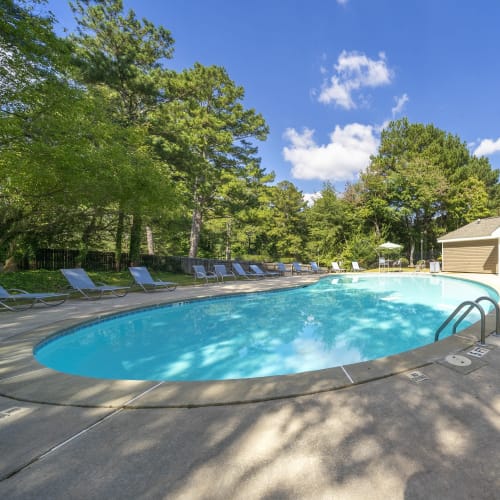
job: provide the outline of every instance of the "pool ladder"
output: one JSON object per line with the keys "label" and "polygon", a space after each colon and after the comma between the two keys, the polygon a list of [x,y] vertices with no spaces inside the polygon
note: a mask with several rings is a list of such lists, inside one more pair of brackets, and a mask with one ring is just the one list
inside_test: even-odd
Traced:
{"label": "pool ladder", "polygon": [[435,336],[435,342],[439,340],[439,335],[457,315],[460,312],[467,306],[467,308],[459,318],[455,322],[453,326],[452,334],[455,334],[458,326],[475,307],[479,311],[481,318],[481,332],[480,345],[486,345],[485,338],[486,337],[485,330],[485,319],[486,315],[484,309],[479,304],[479,302],[488,301],[494,305],[496,318],[495,329],[496,330],[490,333],[498,337],[500,334],[500,308],[497,302],[495,302],[490,296],[482,296],[473,301],[463,301],[450,315],[436,331]]}

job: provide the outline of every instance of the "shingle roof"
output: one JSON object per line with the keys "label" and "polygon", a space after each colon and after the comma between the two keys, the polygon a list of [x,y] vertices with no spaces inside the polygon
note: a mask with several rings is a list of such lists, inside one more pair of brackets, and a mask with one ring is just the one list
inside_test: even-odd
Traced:
{"label": "shingle roof", "polygon": [[453,240],[486,238],[490,236],[497,237],[492,234],[500,228],[500,217],[489,217],[491,218],[479,219],[466,225],[439,238],[437,242]]}

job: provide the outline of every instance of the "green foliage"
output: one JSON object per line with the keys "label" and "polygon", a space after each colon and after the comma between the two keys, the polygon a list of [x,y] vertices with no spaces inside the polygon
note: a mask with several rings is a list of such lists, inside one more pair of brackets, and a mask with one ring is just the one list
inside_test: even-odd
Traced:
{"label": "green foliage", "polygon": [[255,155],[257,150],[249,139],[265,140],[268,130],[263,117],[252,109],[246,110],[241,103],[245,91],[230,79],[225,69],[217,66],[205,67],[198,63],[177,75],[170,73],[165,74],[165,83],[169,96],[155,115],[156,143],[169,163],[175,164],[175,170],[185,196],[184,203],[192,212],[192,220],[189,256],[197,256],[200,236],[204,219],[211,213],[217,216],[227,216],[242,208],[246,202],[256,198],[251,191],[267,180],[259,165],[260,161]]}
{"label": "green foliage", "polygon": [[304,212],[306,207],[302,194],[290,181],[282,181],[269,190],[269,198],[264,222],[266,245],[271,256],[276,259],[281,259],[284,257],[295,257],[296,260],[306,256],[305,248],[305,244],[307,240],[308,230]]}
{"label": "green foliage", "polygon": [[70,38],[75,48],[75,64],[79,69],[79,79],[90,84],[103,84],[112,91],[111,96],[116,103],[118,116],[126,125],[146,120],[148,111],[154,108],[161,93],[159,85],[162,59],[171,59],[173,52],[173,40],[169,31],[161,26],[156,26],[146,19],[138,20],[133,10],[123,13],[123,0],[76,0],[70,4],[77,21],[77,33]]}
{"label": "green foliage", "polygon": [[[37,271],[20,271],[0,274],[0,285],[7,289],[17,288],[32,292],[54,292],[66,290],[69,285],[60,271],[56,271],[36,270]],[[112,271],[103,271],[99,272],[88,272],[89,277],[96,283],[100,282],[115,286],[132,286],[132,279],[130,273],[127,271],[116,272]],[[151,273],[155,279],[175,282],[180,286],[193,284],[193,276],[189,275],[159,271]]]}
{"label": "green foliage", "polygon": [[278,260],[359,261],[364,268],[376,262],[376,246],[386,239],[401,243],[411,264],[421,245],[428,254],[439,236],[474,219],[500,213],[500,187],[497,173],[486,158],[472,157],[463,141],[431,125],[410,123],[406,118],[392,122],[382,132],[379,150],[357,182],[347,186],[344,193],[336,193],[332,185],[326,183],[314,204],[307,206],[295,184],[286,181],[271,185],[275,175],[262,169],[256,143],[267,138],[268,127],[261,113],[244,107],[244,89],[233,81],[223,67],[198,64],[179,72],[166,69],[163,62],[173,56],[173,38],[168,30],[149,21],[137,19],[133,11],[124,12],[122,0],[75,0],[72,4],[78,30],[67,39],[58,39],[53,30],[54,18],[49,14],[40,14],[44,1],[3,0],[0,30],[0,258],[22,259],[44,246],[80,248],[82,255],[90,249],[114,249],[118,255],[128,242],[133,259],[145,248],[144,226],[152,228],[156,250],[161,253],[230,257],[256,256]]}
{"label": "green foliage", "polygon": [[405,245],[409,254],[411,263],[417,242],[421,239],[426,239],[426,246],[433,245],[438,236],[463,224],[470,218],[474,219],[478,214],[487,215],[491,213],[491,203],[487,195],[496,193],[498,175],[485,159],[478,159],[471,156],[465,144],[457,138],[431,125],[410,124],[406,118],[392,123],[383,131],[378,155],[372,158],[371,164],[361,178],[363,206],[359,211],[361,217],[372,222],[376,233],[380,235],[384,232],[388,237]]}
{"label": "green foliage", "polygon": [[305,214],[309,233],[308,241],[306,247],[310,257],[323,262],[328,262],[340,255],[352,231],[352,211],[350,206],[343,200],[337,197],[335,190],[332,185],[327,183],[323,188],[318,199],[314,203],[313,205],[305,210]]}

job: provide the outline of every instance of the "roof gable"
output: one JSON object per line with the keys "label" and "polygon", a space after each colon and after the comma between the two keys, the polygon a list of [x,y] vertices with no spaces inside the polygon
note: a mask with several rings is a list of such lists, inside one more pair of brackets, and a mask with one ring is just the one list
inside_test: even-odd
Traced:
{"label": "roof gable", "polygon": [[500,217],[489,217],[491,218],[478,219],[456,230],[446,234],[439,238],[438,237],[438,242],[455,240],[482,239],[490,237],[499,237],[500,235],[497,231],[500,229]]}

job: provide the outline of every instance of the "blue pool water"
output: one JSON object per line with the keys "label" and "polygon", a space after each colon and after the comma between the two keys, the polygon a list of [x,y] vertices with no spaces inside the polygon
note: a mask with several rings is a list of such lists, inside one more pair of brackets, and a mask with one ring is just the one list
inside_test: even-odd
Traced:
{"label": "blue pool water", "polygon": [[[498,296],[492,289],[472,282],[439,276],[378,274],[354,276],[325,277],[313,285],[301,288],[187,302],[147,309],[91,323],[67,332],[39,346],[34,353],[39,362],[61,372],[108,379],[165,380],[171,381],[233,379],[297,373],[349,364],[403,352],[433,342],[436,330],[460,302],[488,295],[498,301]],[[464,321],[461,329],[477,321],[479,316],[471,314],[468,322]],[[441,333],[441,339],[449,335],[450,331]]]}

